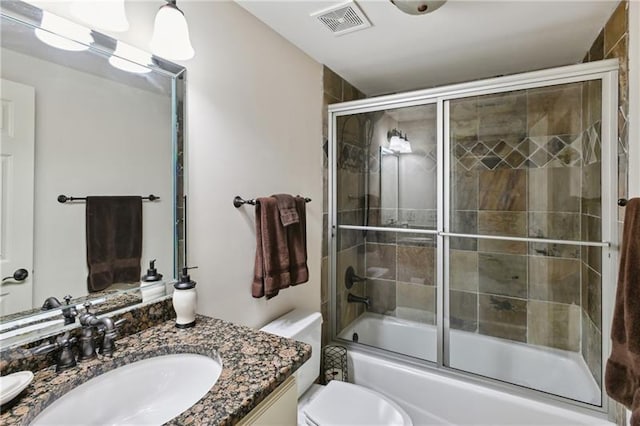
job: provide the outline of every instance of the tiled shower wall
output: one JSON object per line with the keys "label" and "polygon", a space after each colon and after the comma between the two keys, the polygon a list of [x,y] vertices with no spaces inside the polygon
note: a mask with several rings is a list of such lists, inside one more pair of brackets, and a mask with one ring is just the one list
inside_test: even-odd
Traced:
{"label": "tiled shower wall", "polygon": [[[362,174],[364,157],[362,136],[364,131],[362,124],[355,118],[341,123],[337,131],[340,150],[338,154],[338,166],[340,179],[338,183],[340,200],[338,213],[341,221],[347,220],[350,224],[363,214],[364,178]],[[339,271],[337,300],[339,329],[348,324],[364,311],[362,305],[346,304],[346,290],[341,276],[349,265],[354,267],[357,274],[362,275],[364,271],[363,258],[364,242],[361,231],[340,233],[338,240],[337,266]],[[328,208],[328,119],[327,106],[331,104],[365,98],[362,93],[326,66],[323,69],[323,149],[324,153],[323,168],[323,229],[327,230]],[[324,231],[322,247],[321,294],[321,310],[323,319],[322,345],[328,344],[330,337],[329,301],[328,252],[328,237]],[[364,295],[364,284],[355,284],[353,294]]]}
{"label": "tiled shower wall", "polygon": [[[575,240],[582,236],[582,181],[584,165],[595,164],[599,168],[599,123],[583,128],[582,83],[465,99],[451,102],[452,155],[452,232]],[[451,326],[456,329],[578,352],[581,348],[581,247],[572,246],[455,238],[451,241],[450,264],[451,293],[450,298]],[[365,263],[367,271],[366,293],[371,299],[371,311],[433,324],[435,316],[435,247],[431,236],[369,232],[366,237]],[[400,185],[421,187],[423,200],[432,200],[407,207],[401,201],[396,226],[435,228],[435,191],[436,171],[431,157],[435,152],[435,136],[419,132],[409,135],[413,145],[417,140],[418,148],[411,154],[398,156],[398,167],[422,171]],[[380,177],[379,158],[372,158],[370,169],[370,189],[372,203],[369,218],[369,225],[389,225],[394,218],[374,203],[381,197],[376,180]],[[411,122],[377,119],[384,135],[392,125],[401,129],[413,127]],[[600,283],[599,278],[590,282],[595,295]],[[598,225],[591,220],[589,229]],[[592,190],[585,190],[585,195],[591,196]]]}
{"label": "tiled shower wall", "polygon": [[[628,83],[628,42],[629,38],[628,23],[628,1],[622,0],[592,44],[582,62],[587,62],[605,59],[619,58],[618,103],[618,197],[628,198],[628,121],[628,102],[629,98]],[[602,327],[609,327],[602,324],[600,303],[596,303],[601,297],[600,287],[592,284],[601,280],[600,250],[592,249],[582,251],[582,314],[582,354],[597,382],[601,381],[600,377],[602,367],[600,359]],[[599,238],[599,234],[591,234],[589,230],[599,230],[601,221],[599,201],[599,193],[593,192],[584,196],[582,209],[583,221],[591,225],[583,228],[583,237],[592,240]],[[584,121],[585,128],[599,126],[601,104],[594,94],[594,86],[588,86],[583,92],[583,101],[588,111]],[[593,164],[584,168],[583,178],[589,182],[587,186],[594,189],[599,187],[599,176],[589,168],[599,168],[599,164]],[[625,209],[621,206],[618,210],[618,226],[621,242],[622,224]]]}
{"label": "tiled shower wall", "polygon": [[[579,240],[581,235],[582,168],[586,154],[597,150],[598,138],[582,128],[582,82],[547,88],[525,90],[458,100],[451,103],[452,158],[451,231],[458,233]],[[493,240],[453,238],[451,242],[450,263],[450,315],[452,328],[523,342],[579,352],[581,343],[580,325],[581,279],[580,248],[576,246]]]}
{"label": "tiled shower wall", "polygon": [[[377,117],[373,143],[369,150],[369,192],[370,196],[369,225],[432,229],[436,229],[437,205],[437,172],[436,106],[432,104],[385,112],[383,116]],[[367,279],[366,292],[372,303],[368,311],[431,324],[435,324],[436,304],[436,255],[435,240],[433,235],[383,232],[368,232],[366,236],[365,262]],[[407,136],[413,149],[411,154],[381,155],[380,147],[388,146],[387,130],[397,129]],[[393,205],[395,200],[398,208],[388,208]],[[392,202],[386,202],[384,198],[390,198]]]}

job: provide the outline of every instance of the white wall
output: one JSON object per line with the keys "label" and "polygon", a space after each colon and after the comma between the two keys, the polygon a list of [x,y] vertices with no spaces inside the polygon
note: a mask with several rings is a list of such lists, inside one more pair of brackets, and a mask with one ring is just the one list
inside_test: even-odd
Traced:
{"label": "white wall", "polygon": [[[190,274],[198,283],[198,313],[257,327],[296,307],[320,311],[320,274],[322,219],[322,136],[321,121],[322,95],[322,66],[302,52],[232,1],[196,1],[180,0],[179,5],[187,18],[196,57],[183,63],[187,68],[187,106],[186,129],[188,149],[189,241],[189,264],[199,266]],[[250,295],[255,247],[254,215],[251,205],[235,209],[231,202],[235,195],[252,198],[281,192],[304,195],[313,199],[307,206],[307,232],[310,279],[308,283],[285,290],[272,300],[254,299]],[[127,13],[131,27],[128,32],[112,36],[147,50],[155,14],[163,1],[132,2],[126,1]],[[40,7],[70,18],[68,3],[42,1],[37,3]]]}
{"label": "white wall", "polygon": [[[236,4],[229,2],[182,2],[190,26],[196,57],[187,63],[188,99],[188,117],[190,221],[189,262],[200,267],[192,274],[198,282],[199,312],[252,326],[259,326],[296,306],[320,311],[320,273],[322,218],[322,152],[321,145],[322,67]],[[233,207],[232,200],[235,195],[251,198],[280,192],[303,195],[313,199],[307,206],[308,261],[310,282],[285,290],[269,301],[253,299],[250,294],[255,246],[254,215],[252,206]]]}
{"label": "white wall", "polygon": [[169,97],[132,87],[2,48],[2,78],[35,87],[35,184],[33,304],[39,307],[47,297],[54,296],[60,299],[67,294],[77,297],[88,293],[86,281],[87,277],[85,228],[85,203],[58,204],[57,196],[61,194],[72,196],[101,195],[146,195],[153,193],[162,197],[160,202],[143,204],[143,243],[142,264],[155,257],[160,270],[170,274],[173,266],[172,197],[171,105]]}

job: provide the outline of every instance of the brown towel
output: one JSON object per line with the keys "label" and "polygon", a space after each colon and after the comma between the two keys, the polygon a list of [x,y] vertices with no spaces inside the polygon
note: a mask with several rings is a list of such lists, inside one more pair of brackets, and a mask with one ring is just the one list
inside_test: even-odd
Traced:
{"label": "brown towel", "polygon": [[89,270],[87,282],[89,292],[100,291],[117,282],[134,282],[139,281],[141,272],[142,232],[142,199],[138,196],[100,196],[86,198],[86,230],[87,262]]}
{"label": "brown towel", "polygon": [[640,198],[635,198],[628,201],[626,208],[618,280],[614,310],[611,336],[612,340],[612,352],[606,364],[605,385],[608,394],[617,401],[623,404],[632,411],[631,426],[640,426]]}
{"label": "brown towel", "polygon": [[306,241],[306,219],[304,199],[296,197],[295,201],[299,218],[298,223],[284,227],[280,218],[277,200],[273,197],[264,197],[257,200],[255,212],[256,234],[256,251],[252,289],[252,297],[259,298],[265,296],[269,299],[277,295],[281,289],[308,281],[308,277]]}
{"label": "brown towel", "polygon": [[277,201],[278,209],[280,216],[281,221],[283,226],[285,227],[299,222],[299,216],[297,211],[296,202],[295,198],[291,195],[287,194],[278,194],[272,195]]}
{"label": "brown towel", "polygon": [[309,278],[307,262],[306,222],[306,202],[304,198],[296,196],[295,201],[296,208],[299,219],[298,223],[287,227],[288,237],[288,245],[289,249],[291,286],[307,282]]}

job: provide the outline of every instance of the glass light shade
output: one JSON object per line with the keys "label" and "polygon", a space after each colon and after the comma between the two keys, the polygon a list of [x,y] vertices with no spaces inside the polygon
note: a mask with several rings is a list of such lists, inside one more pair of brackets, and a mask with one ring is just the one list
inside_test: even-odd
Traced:
{"label": "glass light shade", "polygon": [[399,152],[403,145],[403,139],[402,139],[398,136],[393,135],[395,136],[392,136],[389,142],[389,149],[396,152]]}
{"label": "glass light shade", "polygon": [[147,73],[151,71],[151,69],[143,65],[151,64],[152,59],[150,54],[118,40],[114,53],[109,59],[109,63],[116,68],[133,73]]}
{"label": "glass light shade", "polygon": [[187,60],[193,57],[195,53],[190,41],[188,27],[184,14],[173,4],[170,3],[160,8],[155,18],[154,30],[150,46],[153,53],[158,56],[171,60]]}
{"label": "glass light shade", "polygon": [[395,152],[400,153],[411,153],[412,151],[409,141],[398,136],[395,135],[390,138],[389,144],[389,149]]}
{"label": "glass light shade", "polygon": [[126,16],[124,0],[97,0],[91,1],[83,0],[79,0],[71,3],[71,11],[73,15],[92,26],[106,31],[123,32],[129,30],[129,23]]}
{"label": "glass light shade", "polygon": [[52,14],[44,10],[43,13],[40,28],[35,29],[35,35],[43,42],[49,45],[60,49],[72,51],[80,51],[87,50],[89,46],[94,40],[91,34],[91,30],[68,20]]}

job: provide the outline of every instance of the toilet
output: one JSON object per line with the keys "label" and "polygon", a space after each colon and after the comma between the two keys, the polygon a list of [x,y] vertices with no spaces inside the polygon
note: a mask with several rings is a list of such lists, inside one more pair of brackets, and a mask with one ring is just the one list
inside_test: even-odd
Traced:
{"label": "toilet", "polygon": [[296,309],[266,325],[261,331],[304,342],[312,346],[311,358],[295,372],[298,396],[298,424],[316,426],[359,425],[389,425],[412,426],[412,421],[406,412],[393,401],[378,392],[355,384],[334,380],[324,387],[314,383],[320,372],[321,344],[321,330],[322,318],[320,313],[304,311]]}

